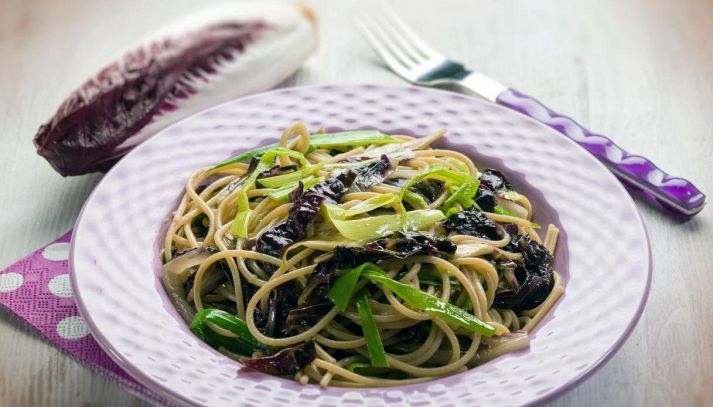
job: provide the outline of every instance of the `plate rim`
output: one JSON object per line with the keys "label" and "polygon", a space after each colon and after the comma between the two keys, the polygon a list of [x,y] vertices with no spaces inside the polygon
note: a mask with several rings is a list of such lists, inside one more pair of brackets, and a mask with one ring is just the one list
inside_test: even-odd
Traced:
{"label": "plate rim", "polygon": [[[644,235],[648,256],[646,256],[646,282],[640,299],[632,317],[627,323],[626,327],[615,340],[614,344],[586,369],[563,384],[543,393],[523,404],[525,406],[539,405],[558,398],[567,393],[598,371],[618,352],[628,339],[640,320],[648,300],[652,283],[653,261],[651,242],[648,230],[634,200],[624,186],[604,164],[588,153],[589,160],[606,172],[617,188],[624,192],[626,202],[636,215],[636,224]],[[523,114],[487,100],[456,92],[433,88],[404,85],[365,83],[323,84],[281,87],[236,98],[207,108],[192,114],[162,129],[145,141],[136,146],[119,161],[149,147],[152,140],[178,126],[210,111],[220,109],[227,105],[292,90],[325,91],[342,88],[357,89],[414,89],[448,95],[459,95],[477,103],[481,103],[515,115],[542,128],[554,136],[560,138],[587,152],[573,140],[542,123]],[[123,359],[96,326],[78,288],[74,259],[76,254],[74,234],[70,242],[69,259],[70,280],[79,315],[85,320],[90,332],[100,347],[116,363],[133,378],[151,391],[172,402],[184,405],[194,405],[194,401],[173,390],[155,380],[131,363]],[[86,209],[93,200],[104,183],[120,164],[119,162],[107,171],[86,199],[74,224],[75,230],[79,227]],[[420,385],[395,386],[395,389]],[[353,388],[357,391],[363,388]]]}

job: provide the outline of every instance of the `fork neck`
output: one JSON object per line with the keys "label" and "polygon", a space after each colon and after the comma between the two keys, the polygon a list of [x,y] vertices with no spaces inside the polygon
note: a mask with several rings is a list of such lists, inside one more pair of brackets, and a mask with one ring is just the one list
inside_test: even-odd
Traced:
{"label": "fork neck", "polygon": [[455,85],[457,89],[466,93],[474,94],[492,102],[496,102],[497,98],[500,94],[508,89],[508,87],[482,74],[475,72],[471,72],[462,79],[458,80]]}

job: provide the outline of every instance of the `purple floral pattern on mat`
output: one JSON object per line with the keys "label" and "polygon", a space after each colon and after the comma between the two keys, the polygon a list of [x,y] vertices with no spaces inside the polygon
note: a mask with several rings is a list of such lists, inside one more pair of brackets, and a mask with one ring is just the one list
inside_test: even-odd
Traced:
{"label": "purple floral pattern on mat", "polygon": [[91,335],[87,326],[78,311],[73,298],[69,275],[68,258],[72,231],[69,231],[54,241],[44,246],[0,272],[0,305],[26,323],[47,340],[68,354],[94,370],[113,379],[129,392],[155,404],[166,405],[165,401],[136,381],[119,367],[99,346]]}

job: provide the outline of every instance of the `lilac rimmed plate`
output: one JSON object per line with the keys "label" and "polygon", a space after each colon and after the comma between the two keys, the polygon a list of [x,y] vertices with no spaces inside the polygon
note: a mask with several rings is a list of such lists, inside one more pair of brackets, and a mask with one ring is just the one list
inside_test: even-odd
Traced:
{"label": "lilac rimmed plate", "polygon": [[[629,195],[609,171],[575,143],[543,125],[505,108],[461,95],[422,88],[361,85],[288,88],[240,99],[197,114],[171,127],[134,149],[104,177],[84,206],[75,228],[71,251],[72,284],[80,311],[100,345],[121,367],[152,390],[179,404],[220,405],[270,405],[289,404],[321,406],[389,404],[393,406],[424,405],[529,405],[553,398],[587,377],[622,345],[642,313],[649,287],[651,270],[650,250],[646,231]],[[423,384],[381,389],[339,389],[305,385],[241,369],[240,364],[219,354],[193,336],[172,307],[159,282],[160,265],[158,257],[161,234],[190,172],[231,156],[235,152],[275,141],[286,126],[298,120],[306,123],[313,131],[322,126],[330,130],[376,128],[391,133],[425,134],[441,128],[449,129],[445,146],[470,155],[479,167],[500,168],[533,203],[538,224],[556,223],[562,230],[555,265],[565,279],[566,293],[534,332],[530,349],[510,354],[464,373]]]}

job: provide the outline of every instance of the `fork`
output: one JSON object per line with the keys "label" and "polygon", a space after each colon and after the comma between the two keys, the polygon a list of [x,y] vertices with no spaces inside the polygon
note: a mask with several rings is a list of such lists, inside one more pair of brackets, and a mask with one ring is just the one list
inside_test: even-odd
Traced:
{"label": "fork", "polygon": [[442,88],[447,87],[461,92],[479,96],[489,101],[516,111],[544,124],[570,138],[598,159],[615,175],[626,184],[643,191],[671,209],[689,216],[695,215],[705,206],[706,196],[689,181],[683,178],[670,176],[645,157],[629,153],[605,136],[591,132],[569,117],[556,113],[534,98],[502,84],[482,74],[469,70],[462,64],[449,59],[428,45],[391,10],[385,9],[383,14],[386,20],[366,17],[357,20],[357,25],[367,41],[390,69],[403,79],[415,85]]}

